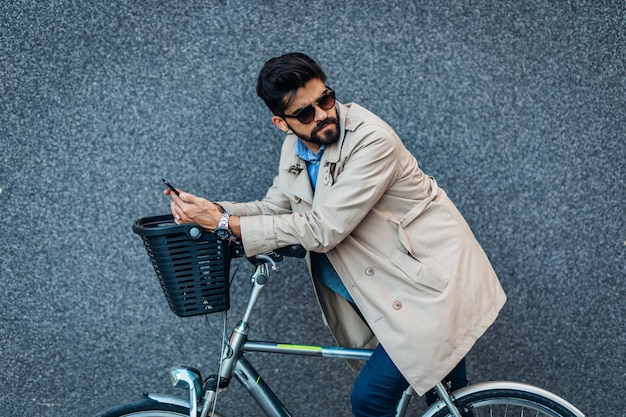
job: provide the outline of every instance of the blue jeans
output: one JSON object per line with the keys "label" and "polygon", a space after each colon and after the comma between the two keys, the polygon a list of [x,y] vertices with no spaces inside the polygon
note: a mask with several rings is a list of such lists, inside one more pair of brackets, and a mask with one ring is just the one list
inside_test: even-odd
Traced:
{"label": "blue jeans", "polygon": [[[354,417],[391,417],[395,416],[397,405],[408,385],[408,383],[391,360],[380,344],[365,364],[356,379],[350,399]],[[453,391],[468,384],[466,373],[465,359],[463,359],[444,380],[451,382]],[[434,390],[425,395],[428,406],[436,401],[437,397]]]}

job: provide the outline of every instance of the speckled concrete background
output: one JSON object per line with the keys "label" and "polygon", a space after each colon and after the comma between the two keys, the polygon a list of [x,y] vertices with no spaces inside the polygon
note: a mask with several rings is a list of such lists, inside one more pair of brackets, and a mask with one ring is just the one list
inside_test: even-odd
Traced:
{"label": "speckled concrete background", "polygon": [[[626,292],[623,287],[626,270],[626,93],[626,7],[623,1],[427,1],[343,2],[293,1],[4,1],[0,2],[0,314],[0,416],[82,416],[140,396],[145,389],[170,393],[168,366],[186,363],[212,373],[219,345],[202,318],[179,319],[168,310],[139,238],[131,232],[131,223],[139,217],[168,211],[161,176],[185,189],[215,199],[255,199],[262,196],[275,173],[281,135],[270,123],[270,115],[253,91],[257,73],[266,59],[295,49],[310,54],[322,64],[341,102],[357,101],[389,121],[421,163],[458,204],[492,261],[510,298],[499,320],[468,356],[472,380],[511,379],[535,384],[561,395],[591,415],[624,416],[626,400]],[[352,375],[344,362],[259,356],[250,358],[297,416],[346,416]],[[280,268],[260,307],[252,337],[303,343],[333,343],[321,322],[303,262],[289,261]],[[224,395],[221,408],[230,416],[258,415],[249,399]],[[232,322],[247,291],[244,263],[233,286]]]}

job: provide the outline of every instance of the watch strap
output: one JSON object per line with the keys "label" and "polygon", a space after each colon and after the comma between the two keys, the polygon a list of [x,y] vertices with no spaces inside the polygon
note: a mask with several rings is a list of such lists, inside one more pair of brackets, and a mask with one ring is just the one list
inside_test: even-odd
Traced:
{"label": "watch strap", "polygon": [[226,229],[230,231],[229,223],[229,219],[231,215],[226,211],[225,210],[222,214],[222,215],[217,227],[218,228]]}

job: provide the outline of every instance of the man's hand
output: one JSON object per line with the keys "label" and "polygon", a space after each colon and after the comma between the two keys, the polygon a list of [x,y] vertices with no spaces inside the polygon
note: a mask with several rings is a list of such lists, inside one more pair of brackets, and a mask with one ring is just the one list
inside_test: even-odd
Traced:
{"label": "man's hand", "polygon": [[221,207],[203,198],[198,197],[186,192],[181,191],[179,196],[167,189],[164,193],[170,196],[172,200],[170,205],[172,214],[177,224],[188,223],[194,223],[198,224],[207,230],[213,232],[219,223],[223,211]]}
{"label": "man's hand", "polygon": [[[210,232],[214,232],[221,218],[223,211],[222,207],[208,200],[183,191],[179,190],[180,195],[178,196],[170,190],[166,189],[163,194],[169,195],[172,200],[170,205],[172,214],[176,224],[191,223],[195,223],[199,225]],[[240,223],[238,216],[231,216],[229,222],[229,226],[235,236],[241,237]]]}

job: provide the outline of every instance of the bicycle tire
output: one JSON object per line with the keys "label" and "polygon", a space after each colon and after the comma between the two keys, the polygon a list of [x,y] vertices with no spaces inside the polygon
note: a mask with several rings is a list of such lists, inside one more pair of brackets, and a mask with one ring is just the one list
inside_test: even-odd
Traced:
{"label": "bicycle tire", "polygon": [[[482,417],[486,416],[493,417],[528,416],[539,417],[576,417],[578,416],[557,401],[540,394],[519,389],[493,388],[478,391],[459,396],[456,400],[457,407],[464,417]],[[445,408],[435,413],[433,417],[446,417],[451,415]]]}
{"label": "bicycle tire", "polygon": [[[173,404],[164,403],[153,400],[148,398],[124,404],[108,409],[96,415],[95,417],[189,417],[189,408]],[[212,417],[222,417],[220,413],[215,413]]]}

